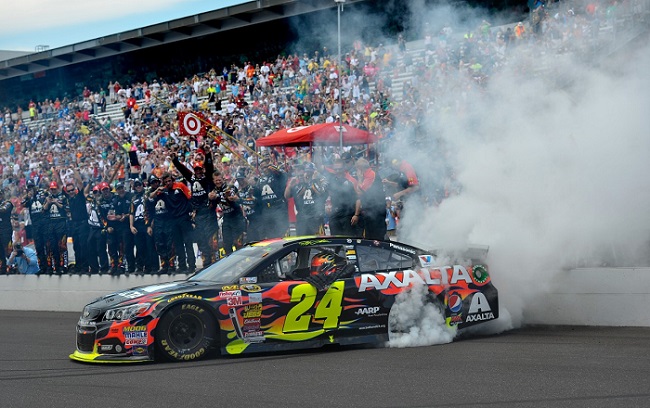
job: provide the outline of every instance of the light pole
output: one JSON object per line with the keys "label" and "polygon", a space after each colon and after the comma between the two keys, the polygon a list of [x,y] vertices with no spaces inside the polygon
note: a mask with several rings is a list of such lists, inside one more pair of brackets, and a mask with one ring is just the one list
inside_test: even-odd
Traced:
{"label": "light pole", "polygon": [[338,34],[338,58],[337,65],[338,73],[337,77],[338,81],[339,98],[338,102],[339,106],[339,151],[341,155],[343,151],[343,136],[342,117],[343,113],[342,100],[341,77],[342,73],[341,46],[341,13],[344,4],[346,0],[334,0],[337,5]]}

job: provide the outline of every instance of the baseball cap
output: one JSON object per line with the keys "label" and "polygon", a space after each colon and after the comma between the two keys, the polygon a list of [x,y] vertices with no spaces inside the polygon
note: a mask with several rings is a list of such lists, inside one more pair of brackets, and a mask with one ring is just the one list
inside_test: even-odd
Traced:
{"label": "baseball cap", "polygon": [[118,189],[124,189],[125,187],[124,183],[120,182],[118,183],[117,183],[115,188]]}
{"label": "baseball cap", "polygon": [[134,187],[136,185],[143,185],[143,182],[139,179],[134,179],[133,182]]}
{"label": "baseball cap", "polygon": [[56,181],[52,181],[49,186],[50,189],[54,189],[58,188],[58,183]]}
{"label": "baseball cap", "polygon": [[223,156],[221,160],[222,162],[223,163],[227,163],[231,161],[231,159],[229,157],[225,156],[224,157]]}

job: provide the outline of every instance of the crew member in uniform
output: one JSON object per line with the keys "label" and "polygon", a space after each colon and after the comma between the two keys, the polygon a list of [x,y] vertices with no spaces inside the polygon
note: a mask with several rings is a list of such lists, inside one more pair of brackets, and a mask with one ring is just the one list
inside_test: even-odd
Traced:
{"label": "crew member in uniform", "polygon": [[326,196],[326,181],[317,175],[314,164],[310,162],[305,162],[302,167],[296,169],[296,177],[292,178],[285,189],[284,197],[288,200],[293,197],[297,209],[296,222],[296,232],[297,236],[322,234],[323,230],[324,211],[324,207]]}
{"label": "crew member in uniform", "polygon": [[4,189],[0,188],[0,273],[6,274],[8,271],[6,260],[8,256],[12,251],[12,235],[13,231],[11,219],[11,214],[15,206],[9,200],[5,200],[5,196]]}
{"label": "crew member in uniform", "polygon": [[87,221],[89,228],[86,248],[88,249],[88,253],[87,258],[89,266],[89,274],[107,273],[109,262],[107,254],[107,220],[103,219],[100,205],[101,197],[100,186],[97,185],[92,188],[92,199],[88,202],[86,207],[87,213]]}
{"label": "crew member in uniform", "polygon": [[38,259],[39,267],[41,272],[46,272],[48,268],[47,265],[47,241],[46,230],[47,224],[46,215],[43,210],[44,205],[48,194],[47,190],[41,189],[36,186],[33,180],[28,180],[26,183],[27,192],[25,197],[22,202],[22,206],[28,209],[30,218],[31,225],[26,228],[27,238],[33,240]]}
{"label": "crew member in uniform", "polygon": [[238,184],[240,203],[243,208],[246,221],[246,235],[245,242],[252,242],[260,240],[260,233],[261,196],[261,190],[254,184],[250,183],[245,169],[240,168],[236,174],[236,180]]}
{"label": "crew member in uniform", "polygon": [[145,205],[146,199],[144,193],[144,189],[143,182],[136,178],[133,182],[134,191],[131,197],[131,201],[129,215],[129,227],[133,237],[135,248],[135,264],[134,272],[137,274],[144,274],[145,270],[150,273],[158,271],[158,269],[150,270],[147,263],[147,258],[151,252],[155,252],[153,241],[147,233],[147,229],[148,221],[146,217]]}
{"label": "crew member in uniform", "polygon": [[87,200],[86,195],[90,187],[90,183],[84,190],[81,176],[75,168],[74,181],[70,180],[65,186],[65,193],[68,198],[70,209],[70,232],[72,237],[75,263],[74,264],[74,269],[77,274],[87,273],[89,269],[88,256],[88,250],[87,246],[89,230],[87,206]]}
{"label": "crew member in uniform", "polygon": [[214,166],[211,152],[208,146],[202,146],[205,158],[203,163],[195,162],[193,166],[193,173],[179,161],[175,153],[171,154],[172,162],[184,178],[190,185],[192,195],[191,200],[193,211],[193,222],[199,227],[192,230],[193,242],[195,242],[201,254],[203,265],[205,267],[217,261],[218,253],[218,246],[212,243],[217,243],[218,229],[218,224],[214,213],[211,209],[208,195],[215,187],[213,180]]}
{"label": "crew member in uniform", "polygon": [[245,228],[245,220],[243,210],[241,206],[237,188],[226,184],[220,172],[215,172],[213,179],[215,184],[215,188],[209,195],[213,208],[220,206],[222,214],[222,229],[223,245],[225,253],[229,254],[233,252],[233,246],[237,248],[241,247]]}
{"label": "crew member in uniform", "polygon": [[[51,257],[51,268],[55,274],[60,275],[67,272],[67,224],[70,209],[67,196],[62,192],[57,182],[53,180],[50,184],[50,193],[47,198],[44,205],[44,211],[47,215],[47,240]],[[47,273],[51,273],[49,269]]]}
{"label": "crew member in uniform", "polygon": [[260,224],[261,229],[260,234],[261,238],[265,239],[286,236],[288,228],[288,208],[283,194],[285,190],[287,182],[287,174],[271,163],[269,158],[264,158],[260,163],[260,169],[261,173],[258,184],[261,191],[260,195],[262,210]]}

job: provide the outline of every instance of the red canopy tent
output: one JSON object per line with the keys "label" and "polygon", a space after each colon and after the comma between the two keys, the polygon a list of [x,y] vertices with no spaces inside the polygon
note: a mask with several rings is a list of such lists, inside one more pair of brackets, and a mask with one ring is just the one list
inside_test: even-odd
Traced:
{"label": "red canopy tent", "polygon": [[339,123],[326,123],[307,126],[282,129],[268,136],[261,138],[256,141],[257,146],[264,146],[268,147],[279,146],[308,146],[312,145],[335,146],[339,145],[341,132],[343,137],[342,141],[343,145],[352,145],[373,143],[377,142],[377,137],[370,132],[347,125],[342,125],[342,133]]}

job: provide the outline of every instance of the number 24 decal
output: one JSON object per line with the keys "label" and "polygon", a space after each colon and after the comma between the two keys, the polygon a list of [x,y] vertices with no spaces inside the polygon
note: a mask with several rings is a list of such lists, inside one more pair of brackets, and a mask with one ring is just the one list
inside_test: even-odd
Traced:
{"label": "number 24 decal", "polygon": [[303,331],[307,331],[312,320],[312,316],[315,320],[323,320],[323,329],[333,329],[338,327],[340,316],[342,309],[342,302],[345,282],[338,281],[333,283],[324,295],[316,307],[313,315],[308,313],[315,303],[317,293],[317,289],[311,284],[300,284],[293,288],[291,295],[291,302],[296,304],[287,314],[283,328],[283,333]]}

